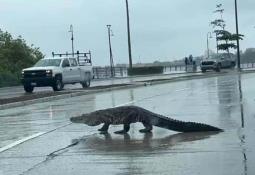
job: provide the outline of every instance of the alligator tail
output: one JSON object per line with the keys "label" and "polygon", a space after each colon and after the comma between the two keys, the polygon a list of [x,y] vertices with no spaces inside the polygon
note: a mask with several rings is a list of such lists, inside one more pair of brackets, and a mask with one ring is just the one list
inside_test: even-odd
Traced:
{"label": "alligator tail", "polygon": [[151,122],[152,125],[167,129],[179,132],[199,132],[212,131],[216,131],[220,132],[224,130],[221,129],[210,125],[200,123],[192,122],[186,122],[178,120],[176,120],[166,117],[159,115],[156,116],[158,117],[153,117],[153,121],[152,119]]}

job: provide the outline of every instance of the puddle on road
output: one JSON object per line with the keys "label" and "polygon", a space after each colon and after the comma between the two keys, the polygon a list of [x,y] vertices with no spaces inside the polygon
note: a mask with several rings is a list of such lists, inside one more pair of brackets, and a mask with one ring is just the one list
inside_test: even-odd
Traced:
{"label": "puddle on road", "polygon": [[157,152],[161,150],[171,149],[177,145],[179,145],[183,142],[191,142],[199,140],[207,139],[214,135],[219,134],[219,132],[203,132],[201,133],[184,133],[170,134],[162,138],[154,138],[153,133],[142,134],[138,137],[130,134],[118,135],[108,133],[106,134],[96,134],[85,139],[80,140],[79,145],[79,149],[84,150],[82,149],[88,150],[86,149],[102,152],[108,152],[115,153],[120,152],[141,151],[148,151]]}

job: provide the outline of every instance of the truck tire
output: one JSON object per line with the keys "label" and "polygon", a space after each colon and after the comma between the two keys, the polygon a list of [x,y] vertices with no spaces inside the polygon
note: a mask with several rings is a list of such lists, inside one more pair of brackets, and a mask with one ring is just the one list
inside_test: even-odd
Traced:
{"label": "truck tire", "polygon": [[231,68],[235,68],[236,65],[235,62],[232,62],[231,64]]}
{"label": "truck tire", "polygon": [[219,64],[215,70],[216,72],[220,72],[221,68],[221,64]]}
{"label": "truck tire", "polygon": [[88,88],[90,85],[90,79],[88,80],[81,83],[81,84],[83,88]]}
{"label": "truck tire", "polygon": [[89,72],[85,72],[85,79],[82,83],[81,81],[81,84],[83,88],[88,88],[90,85],[91,77],[91,73]]}
{"label": "truck tire", "polygon": [[32,93],[34,89],[34,87],[30,85],[24,85],[24,90],[28,93]]}
{"label": "truck tire", "polygon": [[64,86],[61,78],[58,76],[58,78],[57,76],[53,86],[53,90],[56,91],[61,91],[62,90]]}

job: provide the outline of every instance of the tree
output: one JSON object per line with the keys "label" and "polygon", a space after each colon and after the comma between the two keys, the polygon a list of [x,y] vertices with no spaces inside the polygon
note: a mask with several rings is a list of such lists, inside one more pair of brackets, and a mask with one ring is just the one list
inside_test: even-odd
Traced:
{"label": "tree", "polygon": [[238,34],[240,35],[235,34],[231,34],[231,33],[225,30],[215,30],[214,32],[216,33],[217,37],[217,41],[225,41],[223,42],[222,42],[217,46],[219,50],[228,51],[226,52],[230,53],[229,50],[231,48],[236,49],[237,47],[235,43],[238,37],[241,41],[242,40],[244,35]]}
{"label": "tree", "polygon": [[[33,46],[33,45],[29,46],[27,45],[25,40],[20,36],[18,38],[14,39],[10,33],[6,32],[3,32],[0,28],[0,74],[3,75],[10,74],[10,76],[16,77],[16,81],[18,81],[20,74],[21,70],[24,68],[29,67],[34,64],[40,59],[44,57],[44,55],[40,52],[39,48]],[[4,79],[2,75],[2,77],[2,82]]]}
{"label": "tree", "polygon": [[223,15],[224,9],[222,8],[222,4],[218,4],[220,5],[216,5],[216,11],[215,9],[214,13],[220,13],[221,17],[221,19],[215,19],[215,20],[211,22],[211,24],[215,30],[214,29],[214,33],[216,33],[217,47],[217,51],[220,50],[226,51],[229,55],[230,53],[230,48],[235,49],[237,48],[237,44],[236,46],[235,42],[238,39],[242,40],[244,36],[245,35],[238,34],[240,35],[234,34],[233,34],[225,29],[226,25],[226,23],[223,19]]}

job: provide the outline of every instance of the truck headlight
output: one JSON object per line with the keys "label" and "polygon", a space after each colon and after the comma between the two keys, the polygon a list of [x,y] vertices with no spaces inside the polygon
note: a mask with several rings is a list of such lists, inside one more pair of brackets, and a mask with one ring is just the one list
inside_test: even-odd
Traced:
{"label": "truck headlight", "polygon": [[52,70],[46,70],[46,76],[52,76]]}

